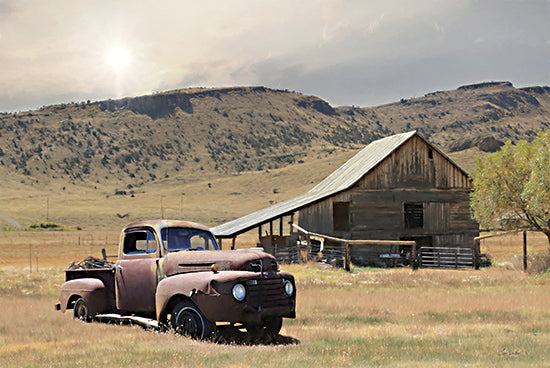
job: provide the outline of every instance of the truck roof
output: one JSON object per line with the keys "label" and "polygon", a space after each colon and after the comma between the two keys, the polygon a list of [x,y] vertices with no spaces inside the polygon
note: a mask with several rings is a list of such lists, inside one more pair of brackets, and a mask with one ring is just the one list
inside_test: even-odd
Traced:
{"label": "truck roof", "polygon": [[157,219],[155,220],[146,220],[132,223],[123,228],[122,232],[124,232],[131,228],[144,227],[150,227],[154,228],[159,229],[167,227],[179,227],[197,229],[208,231],[211,230],[206,226],[195,222],[180,220]]}

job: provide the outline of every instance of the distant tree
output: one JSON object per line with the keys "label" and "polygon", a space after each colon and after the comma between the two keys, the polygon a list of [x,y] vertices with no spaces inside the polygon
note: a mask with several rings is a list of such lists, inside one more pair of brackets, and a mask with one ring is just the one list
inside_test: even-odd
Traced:
{"label": "distant tree", "polygon": [[471,197],[471,205],[474,217],[483,228],[492,229],[519,230],[523,229],[544,232],[550,243],[550,131],[539,132],[536,139],[530,144],[525,141],[520,141],[515,147],[508,141],[499,151],[477,160],[475,169],[472,174],[474,187]]}

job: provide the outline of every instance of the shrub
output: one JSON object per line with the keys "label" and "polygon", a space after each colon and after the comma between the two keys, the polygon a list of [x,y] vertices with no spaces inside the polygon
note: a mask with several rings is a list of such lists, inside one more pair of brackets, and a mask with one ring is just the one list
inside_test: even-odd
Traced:
{"label": "shrub", "polygon": [[528,262],[527,272],[530,274],[543,274],[548,272],[550,268],[550,254],[546,253],[539,253],[533,255],[529,257]]}
{"label": "shrub", "polygon": [[29,224],[29,228],[33,230],[65,230],[65,228],[63,225],[49,222],[43,222],[41,223]]}

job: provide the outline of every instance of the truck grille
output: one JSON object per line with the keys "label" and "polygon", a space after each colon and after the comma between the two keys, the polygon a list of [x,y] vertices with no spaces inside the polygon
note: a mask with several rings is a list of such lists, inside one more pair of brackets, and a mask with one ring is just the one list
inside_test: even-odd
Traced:
{"label": "truck grille", "polygon": [[285,293],[284,288],[283,279],[280,277],[271,277],[267,276],[262,279],[250,280],[247,282],[248,296],[248,304],[256,308],[257,308],[261,305],[262,308],[283,307],[290,307],[293,303],[293,295],[291,298]]}

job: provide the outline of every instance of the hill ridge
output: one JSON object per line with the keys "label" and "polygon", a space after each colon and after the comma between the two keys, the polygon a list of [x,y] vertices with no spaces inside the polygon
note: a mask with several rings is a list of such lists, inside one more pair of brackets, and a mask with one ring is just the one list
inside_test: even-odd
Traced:
{"label": "hill ridge", "polygon": [[0,114],[0,172],[21,175],[36,183],[59,180],[86,183],[93,182],[117,186],[130,190],[148,182],[176,177],[182,180],[193,180],[207,172],[227,175],[247,171],[268,170],[294,164],[340,149],[356,149],[384,136],[415,130],[447,152],[461,151],[474,147],[487,151],[497,149],[504,140],[533,139],[539,129],[550,128],[550,88],[545,86],[516,88],[509,82],[485,82],[459,87],[455,90],[430,92],[421,97],[405,99],[376,107],[332,106],[319,97],[259,86],[179,89],[142,96],[47,106],[31,112]]}

